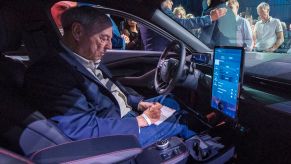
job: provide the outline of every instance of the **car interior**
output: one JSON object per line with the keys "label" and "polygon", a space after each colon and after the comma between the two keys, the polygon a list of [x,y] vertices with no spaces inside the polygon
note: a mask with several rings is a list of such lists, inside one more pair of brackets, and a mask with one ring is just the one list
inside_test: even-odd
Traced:
{"label": "car interior", "polygon": [[[58,53],[61,49],[60,41],[62,36],[51,15],[51,7],[60,0],[0,0],[0,100],[0,163],[150,163],[289,163],[291,155],[290,130],[291,123],[290,119],[291,105],[290,82],[291,78],[290,55],[286,54],[263,55],[255,52],[245,52],[242,47],[227,46],[217,46],[211,49],[188,31],[161,11],[160,6],[162,1],[140,0],[114,0],[110,1],[96,0],[77,0],[84,5],[90,5],[109,15],[117,24],[125,18],[134,20],[164,37],[169,43],[162,51],[128,50],[113,49],[107,51],[102,61],[111,71],[113,78],[128,88],[130,92],[148,97],[171,93],[187,113],[188,120],[187,125],[199,134],[187,140],[176,137],[168,138],[142,149],[137,138],[130,135],[109,136],[73,141],[57,128],[56,124],[25,101],[22,86],[26,69],[33,63],[42,57],[54,53]],[[216,97],[230,92],[233,99],[226,98],[222,100]],[[235,55],[240,56],[239,60],[224,60],[225,55],[230,59]],[[216,79],[228,80],[227,84]],[[224,63],[232,63],[225,67]]]}

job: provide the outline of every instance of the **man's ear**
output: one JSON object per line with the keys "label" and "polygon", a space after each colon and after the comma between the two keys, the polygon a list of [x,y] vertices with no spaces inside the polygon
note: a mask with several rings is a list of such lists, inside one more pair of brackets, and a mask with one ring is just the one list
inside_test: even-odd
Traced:
{"label": "man's ear", "polygon": [[81,36],[84,34],[84,30],[83,26],[79,23],[78,22],[74,22],[72,25],[72,34],[74,38],[76,41],[80,41]]}

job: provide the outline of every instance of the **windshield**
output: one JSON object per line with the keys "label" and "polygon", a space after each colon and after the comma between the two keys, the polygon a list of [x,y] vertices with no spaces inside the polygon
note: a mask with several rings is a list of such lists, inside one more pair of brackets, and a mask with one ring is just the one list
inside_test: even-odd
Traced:
{"label": "windshield", "polygon": [[244,47],[246,51],[252,51],[268,53],[291,53],[291,14],[290,16],[291,1],[283,0],[270,0],[265,2],[258,0],[201,0],[197,1],[187,0],[164,0],[161,4],[161,8],[164,13],[180,24],[210,48],[217,46],[237,46]]}

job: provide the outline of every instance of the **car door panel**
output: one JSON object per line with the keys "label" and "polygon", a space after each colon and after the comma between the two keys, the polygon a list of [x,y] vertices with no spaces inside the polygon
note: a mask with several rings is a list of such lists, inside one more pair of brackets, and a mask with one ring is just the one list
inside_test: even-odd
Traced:
{"label": "car door panel", "polygon": [[110,70],[114,78],[120,82],[124,85],[132,88],[138,92],[149,96],[155,94],[154,85],[154,79],[155,69],[159,59],[161,52],[147,51],[139,51],[117,50],[112,50],[107,52],[102,61]]}

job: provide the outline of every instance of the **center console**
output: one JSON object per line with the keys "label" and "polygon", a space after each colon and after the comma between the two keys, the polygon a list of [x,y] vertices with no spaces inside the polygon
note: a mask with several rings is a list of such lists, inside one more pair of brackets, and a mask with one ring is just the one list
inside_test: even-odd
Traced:
{"label": "center console", "polygon": [[220,125],[209,130],[201,133],[185,141],[185,143],[189,151],[190,157],[188,158],[188,162],[191,163],[205,163],[209,164],[224,163],[231,160],[235,155],[235,144],[237,137],[237,135],[236,130],[231,127],[227,125]]}
{"label": "center console", "polygon": [[150,146],[144,149],[142,153],[135,159],[138,164],[145,164],[152,163],[150,164],[161,163],[205,163],[209,164],[224,163],[228,161],[233,157],[235,153],[235,149],[234,145],[236,136],[235,132],[232,128],[222,125],[201,133],[185,141],[177,137],[173,137],[163,140],[157,142],[157,143]]}
{"label": "center console", "polygon": [[[185,141],[183,141],[177,137],[173,137],[166,140],[159,141],[155,144],[144,149],[144,150],[137,158],[137,163],[206,163],[208,164],[225,163],[232,159],[235,155],[235,144],[238,137],[237,135],[239,101],[241,88],[243,80],[244,56],[244,47],[215,47],[212,60],[212,78],[210,106],[213,111],[221,114],[225,118],[213,127],[208,125],[210,129],[202,132]],[[191,61],[195,63],[209,63],[210,57],[208,54],[200,54],[198,55],[192,55]],[[202,119],[201,122],[205,122]]]}
{"label": "center console", "polygon": [[187,159],[189,155],[188,149],[185,144],[180,138],[176,137],[172,137],[167,139],[159,141],[157,143],[150,146],[144,149],[142,153],[136,158],[137,163],[140,164],[145,164],[152,163],[150,164],[161,163],[186,163]]}

